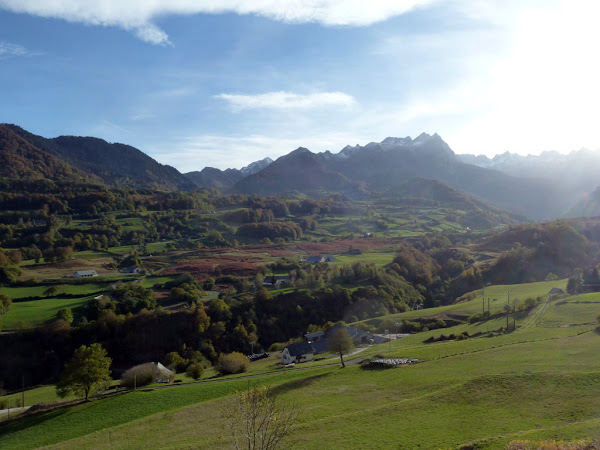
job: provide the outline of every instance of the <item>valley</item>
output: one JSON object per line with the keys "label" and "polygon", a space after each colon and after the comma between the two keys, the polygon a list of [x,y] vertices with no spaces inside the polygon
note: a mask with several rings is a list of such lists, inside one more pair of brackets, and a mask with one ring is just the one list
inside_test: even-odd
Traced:
{"label": "valley", "polygon": [[[295,447],[499,448],[516,440],[593,440],[598,418],[596,383],[599,371],[594,355],[600,309],[598,259],[600,248],[600,218],[558,216],[567,207],[530,179],[514,180],[459,161],[438,135],[396,139],[316,155],[302,148],[274,161],[266,159],[234,172],[211,170],[185,175],[159,164],[137,150],[91,138],[41,138],[14,126],[0,126],[5,142],[0,149],[7,161],[0,183],[0,297],[9,301],[0,314],[0,407],[0,447],[118,448],[223,448],[232,445],[220,413],[236,392],[255,385],[268,386],[281,402],[297,405],[298,417],[292,427]],[[110,362],[110,380],[89,402],[59,388],[74,353],[98,344]],[[282,365],[282,350],[309,343],[306,336],[325,335],[340,326],[362,337],[341,368],[338,353],[324,347],[305,361]],[[131,368],[157,363],[172,373],[165,384],[151,378],[132,389],[119,382]],[[369,363],[377,359],[417,360],[399,368],[371,369]],[[225,358],[240,361],[240,368],[226,369]],[[23,405],[32,408],[16,416],[7,411]],[[135,176],[130,165],[147,167]],[[486,178],[488,192],[476,183]]]}

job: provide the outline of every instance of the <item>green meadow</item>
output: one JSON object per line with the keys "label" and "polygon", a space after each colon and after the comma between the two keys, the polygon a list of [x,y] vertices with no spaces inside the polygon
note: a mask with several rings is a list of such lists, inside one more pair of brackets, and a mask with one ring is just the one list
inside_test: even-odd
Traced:
{"label": "green meadow", "polygon": [[372,263],[378,266],[384,266],[392,263],[393,259],[397,256],[395,251],[388,251],[386,252],[367,252],[360,254],[355,255],[347,254],[336,254],[335,257],[336,258],[334,263],[340,265],[351,264],[356,262],[367,263]]}
{"label": "green meadow", "polygon": [[[596,327],[596,318],[600,312],[600,294],[587,294],[543,302],[535,310],[517,316],[517,330],[506,334],[497,332],[504,318],[415,334],[389,343],[369,347],[355,356],[352,363],[344,369],[337,366],[315,367],[319,362],[296,366],[296,370],[248,379],[227,379],[126,394],[29,417],[0,428],[0,448],[13,448],[49,446],[53,448],[228,448],[231,439],[218,414],[231,393],[252,383],[264,383],[275,388],[281,402],[295,404],[300,414],[292,434],[296,448],[308,449],[335,448],[504,448],[512,439],[597,439],[600,422],[600,361],[597,350],[600,340]],[[417,358],[420,362],[395,369],[369,370],[361,368],[357,361],[374,356]],[[483,334],[465,340],[424,343],[429,336],[463,332]],[[511,286],[516,295],[542,295],[548,284]],[[257,374],[267,370],[272,361],[250,367]],[[503,293],[505,287],[489,287],[487,292]]]}
{"label": "green meadow", "polygon": [[549,291],[555,287],[566,289],[567,279],[554,281],[529,283],[514,285],[496,285],[487,287],[483,290],[473,291],[475,297],[471,300],[459,302],[449,305],[421,310],[416,310],[390,315],[383,317],[365,320],[366,323],[379,323],[383,318],[398,322],[405,320],[413,320],[419,318],[428,318],[435,317],[443,318],[456,316],[463,319],[474,314],[483,312],[483,308],[488,311],[488,299],[490,299],[489,304],[489,310],[492,315],[503,312],[508,301],[512,306],[516,299],[518,303],[522,303],[527,297],[542,297],[546,299]]}
{"label": "green meadow", "polygon": [[77,315],[76,309],[86,304],[94,296],[88,296],[79,298],[52,298],[37,300],[18,302],[14,302],[7,313],[2,318],[2,328],[4,330],[17,328],[21,325],[26,328],[52,321],[56,316],[58,311],[63,308],[69,308],[73,310],[76,317]]}

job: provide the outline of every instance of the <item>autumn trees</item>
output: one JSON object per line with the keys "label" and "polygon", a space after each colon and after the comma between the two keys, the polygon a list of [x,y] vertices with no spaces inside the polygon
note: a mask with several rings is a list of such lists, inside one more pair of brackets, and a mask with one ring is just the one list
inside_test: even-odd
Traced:
{"label": "autumn trees", "polygon": [[78,395],[84,395],[86,402],[90,395],[107,387],[111,381],[109,368],[112,361],[107,355],[106,351],[100,344],[96,343],[88,347],[84,345],[75,350],[73,356],[65,366],[59,381],[56,386],[57,393],[60,397],[64,397],[73,392]]}

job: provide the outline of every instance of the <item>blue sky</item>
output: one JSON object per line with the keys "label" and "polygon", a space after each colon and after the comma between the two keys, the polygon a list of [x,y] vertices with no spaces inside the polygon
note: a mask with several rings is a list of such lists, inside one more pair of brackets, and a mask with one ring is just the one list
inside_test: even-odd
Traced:
{"label": "blue sky", "polygon": [[391,0],[357,1],[301,0],[95,0],[0,0],[0,122],[15,123],[34,133],[51,138],[62,134],[89,135],[132,145],[184,172],[210,167],[239,167],[266,156],[276,158],[302,145],[314,151],[338,151],[347,144],[364,144],[391,136],[416,136],[422,132],[439,133],[457,153],[495,154],[506,151],[535,154],[545,150],[567,151],[600,146],[596,109],[600,99],[600,68],[596,60],[598,6],[593,1]]}

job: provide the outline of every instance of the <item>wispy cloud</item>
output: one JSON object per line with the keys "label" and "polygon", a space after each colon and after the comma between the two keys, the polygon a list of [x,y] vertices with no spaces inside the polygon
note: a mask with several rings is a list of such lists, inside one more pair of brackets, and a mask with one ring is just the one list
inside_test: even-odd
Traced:
{"label": "wispy cloud", "polygon": [[220,94],[215,96],[215,98],[222,99],[229,103],[233,111],[238,112],[249,109],[276,109],[280,110],[299,109],[309,109],[321,107],[339,106],[346,107],[354,105],[356,103],[353,97],[347,94],[340,92],[325,92],[302,95],[290,92],[279,91],[255,95]]}
{"label": "wispy cloud", "polygon": [[372,0],[368,2],[361,0],[161,0],[101,0],[89,1],[67,0],[0,0],[0,8],[19,13],[25,13],[42,17],[57,18],[91,25],[116,26],[134,32],[140,39],[153,44],[169,45],[168,34],[153,23],[156,18],[169,15],[214,14],[233,13],[243,15],[257,15],[284,22],[295,23],[318,23],[328,26],[367,26],[410,11],[420,6],[427,5],[437,0]]}
{"label": "wispy cloud", "polygon": [[33,54],[29,50],[24,47],[23,46],[6,42],[0,41],[0,58],[14,56],[27,56]]}
{"label": "wispy cloud", "polygon": [[[230,168],[240,168],[268,156],[275,159],[301,146],[306,147],[315,152],[323,151],[329,149],[336,153],[348,143],[367,143],[362,140],[346,133],[325,133],[308,137],[304,136],[292,137],[286,136],[264,135],[260,134],[239,136],[200,135],[181,138],[171,148],[168,152],[152,151],[152,156],[162,163],[171,165],[183,172],[201,170],[205,167]],[[225,159],[223,154],[228,154]]]}
{"label": "wispy cloud", "polygon": [[131,131],[128,130],[120,126],[105,120],[103,120],[104,123],[110,126],[125,132],[131,134]]}

